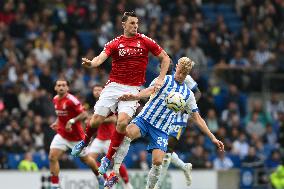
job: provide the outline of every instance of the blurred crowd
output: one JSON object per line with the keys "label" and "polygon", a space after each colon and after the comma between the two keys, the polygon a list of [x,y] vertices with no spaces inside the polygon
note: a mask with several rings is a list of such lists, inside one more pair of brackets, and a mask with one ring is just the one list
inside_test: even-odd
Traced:
{"label": "blurred crowd", "polygon": [[[188,127],[176,151],[187,161],[191,161],[195,168],[207,168],[226,169],[243,166],[264,166],[273,168],[279,164],[281,159],[278,140],[278,130],[284,119],[284,102],[276,92],[284,88],[282,82],[271,80],[272,91],[269,98],[251,98],[252,92],[259,92],[262,88],[262,79],[266,73],[278,74],[284,73],[284,0],[278,0],[210,0],[148,0],[108,0],[104,1],[94,0],[5,0],[0,2],[0,164],[0,168],[9,168],[7,158],[9,153],[47,153],[54,133],[48,126],[56,119],[52,102],[54,82],[58,76],[63,75],[70,80],[72,93],[76,95],[91,113],[93,105],[92,88],[95,84],[103,84],[107,81],[110,68],[110,61],[95,69],[86,69],[81,67],[81,57],[92,59],[103,49],[105,43],[121,33],[121,16],[124,11],[134,10],[139,17],[139,31],[156,40],[171,56],[175,64],[180,56],[187,56],[197,62],[191,76],[196,80],[203,95],[198,104],[200,111],[211,131],[224,141],[226,146],[226,154],[216,154],[209,140],[205,137],[192,125]],[[147,84],[155,77],[159,68],[157,59],[150,57],[149,68],[147,74]],[[145,152],[141,152],[133,167],[147,168]],[[235,25],[229,24],[234,21]]]}

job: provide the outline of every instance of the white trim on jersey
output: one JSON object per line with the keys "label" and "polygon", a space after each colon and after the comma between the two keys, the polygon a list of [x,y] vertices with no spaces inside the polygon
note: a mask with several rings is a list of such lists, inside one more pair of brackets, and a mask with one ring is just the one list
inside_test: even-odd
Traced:
{"label": "white trim on jersey", "polygon": [[193,93],[189,90],[185,83],[181,84],[174,80],[174,76],[172,75],[167,75],[164,80],[164,83],[160,90],[157,93],[153,94],[149,101],[146,104],[138,116],[142,117],[153,126],[157,128],[166,133],[167,133],[171,132],[173,119],[176,115],[176,113],[168,108],[167,107],[165,101],[165,99],[169,93],[173,91],[181,93],[183,95],[186,102],[186,107],[187,112],[195,111],[197,108],[198,110]]}
{"label": "white trim on jersey", "polygon": [[80,104],[80,102],[76,97],[69,93],[68,95],[67,93],[67,98],[73,102],[75,106],[76,105]]}

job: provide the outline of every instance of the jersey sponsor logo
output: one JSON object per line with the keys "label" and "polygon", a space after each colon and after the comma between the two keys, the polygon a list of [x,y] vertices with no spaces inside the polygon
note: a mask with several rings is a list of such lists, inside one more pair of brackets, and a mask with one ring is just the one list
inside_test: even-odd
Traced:
{"label": "jersey sponsor logo", "polygon": [[68,111],[62,110],[57,110],[55,111],[57,116],[68,116]]}
{"label": "jersey sponsor logo", "polygon": [[126,47],[124,48],[120,48],[118,49],[119,55],[120,56],[124,56],[128,55],[126,56],[133,55],[139,55],[137,54],[142,55],[143,53],[143,49],[141,48],[130,48]]}

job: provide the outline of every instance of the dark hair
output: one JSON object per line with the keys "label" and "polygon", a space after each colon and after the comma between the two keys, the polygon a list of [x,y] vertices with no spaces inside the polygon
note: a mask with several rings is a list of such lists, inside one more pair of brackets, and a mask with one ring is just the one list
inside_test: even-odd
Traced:
{"label": "dark hair", "polygon": [[67,78],[61,76],[60,78],[59,76],[55,82],[55,86],[57,82],[58,81],[66,81],[68,87],[70,84],[70,83]]}
{"label": "dark hair", "polygon": [[122,17],[122,22],[126,22],[129,16],[130,17],[137,17],[136,13],[133,11],[129,12],[124,12],[123,16]]}

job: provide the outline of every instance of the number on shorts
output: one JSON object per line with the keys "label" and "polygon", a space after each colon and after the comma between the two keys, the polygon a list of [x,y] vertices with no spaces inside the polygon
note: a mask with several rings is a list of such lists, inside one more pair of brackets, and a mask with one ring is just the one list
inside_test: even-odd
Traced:
{"label": "number on shorts", "polygon": [[157,144],[160,146],[164,146],[165,148],[168,144],[168,140],[161,137],[158,137]]}

